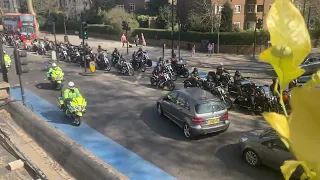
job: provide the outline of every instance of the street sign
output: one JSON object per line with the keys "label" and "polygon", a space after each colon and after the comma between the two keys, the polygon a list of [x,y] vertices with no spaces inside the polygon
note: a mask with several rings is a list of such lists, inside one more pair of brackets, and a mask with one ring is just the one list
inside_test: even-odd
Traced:
{"label": "street sign", "polygon": [[308,23],[308,27],[311,28],[315,27],[316,19],[317,14],[316,9],[315,7],[311,7],[309,8]]}
{"label": "street sign", "polygon": [[94,73],[96,69],[96,66],[94,61],[90,61],[89,64],[89,69],[90,69],[92,73]]}

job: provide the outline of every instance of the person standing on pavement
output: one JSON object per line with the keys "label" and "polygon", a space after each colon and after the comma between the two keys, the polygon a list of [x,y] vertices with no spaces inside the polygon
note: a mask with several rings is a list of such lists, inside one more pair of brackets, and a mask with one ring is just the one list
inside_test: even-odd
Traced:
{"label": "person standing on pavement", "polygon": [[194,44],[191,50],[191,58],[195,53],[195,48],[196,48]]}
{"label": "person standing on pavement", "polygon": [[146,42],[144,36],[143,32],[142,34],[141,32],[141,38],[143,46],[146,46]]}
{"label": "person standing on pavement", "polygon": [[123,45],[122,46],[123,49],[125,46],[126,41],[127,42],[126,36],[123,34],[121,38],[121,41]]}
{"label": "person standing on pavement", "polygon": [[136,46],[138,46],[139,42],[139,38],[137,34],[135,37],[135,41],[134,39]]}
{"label": "person standing on pavement", "polygon": [[213,47],[211,43],[209,43],[207,49],[208,49],[208,53],[207,56],[211,56],[212,54]]}

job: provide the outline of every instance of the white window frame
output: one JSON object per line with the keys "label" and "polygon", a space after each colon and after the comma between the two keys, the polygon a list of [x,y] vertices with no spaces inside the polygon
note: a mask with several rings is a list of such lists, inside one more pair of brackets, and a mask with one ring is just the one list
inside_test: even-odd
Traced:
{"label": "white window frame", "polygon": [[236,25],[240,30],[241,28],[241,22],[233,22],[233,25]]}
{"label": "white window frame", "polygon": [[[257,8],[256,4],[248,4],[247,14],[248,13],[257,13],[256,10],[257,12]],[[254,10],[252,11],[251,7],[252,8],[253,6]]]}
{"label": "white window frame", "polygon": [[[241,5],[235,5],[235,8],[234,13],[239,14],[237,13],[241,13]],[[237,11],[237,7],[239,10],[240,11]]]}
{"label": "white window frame", "polygon": [[135,3],[130,3],[130,11],[135,11]]}
{"label": "white window frame", "polygon": [[216,8],[214,10],[216,11],[213,13],[218,14],[222,11],[223,7],[222,5],[215,5],[214,7]]}
{"label": "white window frame", "polygon": [[[255,29],[256,25],[256,22],[252,21],[247,21],[246,24],[246,29]],[[248,28],[248,23],[253,23],[254,25],[254,27],[252,28]]]}
{"label": "white window frame", "polygon": [[124,4],[118,4],[117,7],[120,8],[124,9]]}

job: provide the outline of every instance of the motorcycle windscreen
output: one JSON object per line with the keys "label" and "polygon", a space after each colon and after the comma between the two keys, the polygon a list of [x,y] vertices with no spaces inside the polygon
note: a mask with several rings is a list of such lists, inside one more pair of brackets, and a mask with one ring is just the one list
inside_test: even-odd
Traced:
{"label": "motorcycle windscreen", "polygon": [[93,73],[96,71],[96,65],[94,61],[90,61],[89,66],[90,71]]}

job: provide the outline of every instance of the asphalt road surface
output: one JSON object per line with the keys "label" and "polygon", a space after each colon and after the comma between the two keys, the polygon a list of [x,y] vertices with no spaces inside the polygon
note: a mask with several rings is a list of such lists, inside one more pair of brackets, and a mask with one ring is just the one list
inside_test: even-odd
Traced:
{"label": "asphalt road surface", "polygon": [[[183,131],[168,120],[157,115],[155,103],[156,99],[167,92],[163,90],[159,90],[155,89],[149,85],[149,76],[150,70],[141,76],[138,72],[134,77],[126,77],[113,71],[108,73],[98,72],[96,76],[84,76],[77,74],[84,71],[79,66],[62,62],[58,65],[65,70],[66,82],[72,80],[88,100],[87,112],[84,118],[84,123],[145,159],[180,180],[197,179],[205,180],[210,179],[226,180],[253,179],[265,180],[274,179],[281,179],[282,175],[278,172],[264,167],[258,168],[253,168],[249,166],[242,160],[237,148],[238,137],[243,133],[249,130],[265,126],[261,117],[248,115],[248,113],[231,111],[229,113],[229,118],[231,122],[230,128],[225,133],[203,136],[199,140],[191,141],[186,140],[183,136]],[[45,73],[45,63],[49,60],[38,56],[28,54],[29,66],[32,70],[28,73],[24,74],[22,78],[24,83],[25,88],[35,93],[53,104],[57,104],[57,98],[61,92],[51,89],[50,83],[46,80]],[[19,84],[13,67],[9,73],[9,79],[12,86]],[[55,112],[47,112],[46,116],[55,121]],[[10,53],[10,49],[4,48]],[[181,87],[181,79],[178,88]]]}

